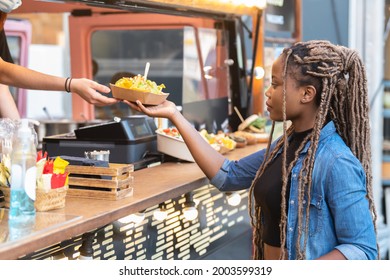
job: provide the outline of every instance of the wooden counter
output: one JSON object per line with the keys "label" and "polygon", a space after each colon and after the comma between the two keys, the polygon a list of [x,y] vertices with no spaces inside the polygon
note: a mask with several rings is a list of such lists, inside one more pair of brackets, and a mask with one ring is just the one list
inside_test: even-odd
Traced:
{"label": "wooden counter", "polygon": [[[22,256],[71,238],[92,230],[102,227],[132,213],[140,211],[203,186],[210,183],[196,163],[182,163],[169,162],[154,167],[138,170],[133,173],[134,179],[134,192],[132,196],[115,201],[101,200],[67,197],[65,208],[44,213],[37,213],[37,223],[44,222],[34,232],[14,241],[10,241],[8,237],[8,233],[7,210],[1,209],[3,218],[0,217],[0,259],[16,259]],[[257,145],[252,145],[229,152],[226,156],[230,159],[239,159],[246,155],[265,147],[264,143]]]}

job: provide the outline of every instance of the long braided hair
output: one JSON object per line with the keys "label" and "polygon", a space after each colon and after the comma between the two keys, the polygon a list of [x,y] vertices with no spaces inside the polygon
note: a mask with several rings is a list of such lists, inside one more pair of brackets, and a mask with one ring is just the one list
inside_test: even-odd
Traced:
{"label": "long braided hair", "polygon": [[[254,228],[254,259],[263,259],[263,254],[261,214],[261,207],[254,202],[254,187],[257,181],[279,150],[283,148],[282,159],[282,191],[280,231],[281,248],[285,248],[287,219],[286,208],[286,193],[289,174],[297,161],[299,154],[308,142],[310,143],[299,174],[298,195],[298,237],[295,245],[297,259],[306,259],[305,253],[308,235],[309,203],[303,204],[304,196],[310,202],[312,178],[317,148],[321,129],[328,120],[333,120],[337,131],[353,153],[361,162],[366,174],[367,195],[375,227],[376,215],[373,197],[372,184],[371,155],[368,94],[365,68],[357,52],[346,47],[334,45],[327,41],[310,41],[306,42],[299,42],[284,50],[282,54],[284,61],[283,78],[284,82],[283,95],[283,135],[276,144],[274,149],[270,152],[270,147],[274,125],[272,126],[270,139],[268,145],[265,160],[258,170],[250,190],[249,200],[251,221]],[[293,125],[287,127],[286,110],[286,82],[287,76],[293,78],[299,86],[313,85],[316,89],[317,93],[315,101],[318,107],[315,124],[311,133],[307,135],[296,152],[294,160],[286,167],[286,153],[288,145],[288,138],[294,131]],[[286,259],[285,250],[281,250],[280,259]],[[299,242],[304,234],[303,245]]]}

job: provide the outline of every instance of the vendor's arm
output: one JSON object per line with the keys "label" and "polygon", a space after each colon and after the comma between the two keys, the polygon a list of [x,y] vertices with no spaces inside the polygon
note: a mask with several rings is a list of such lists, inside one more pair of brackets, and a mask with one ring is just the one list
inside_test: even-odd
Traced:
{"label": "vendor's arm", "polygon": [[13,98],[8,86],[6,85],[0,84],[0,117],[3,118],[9,118],[13,120],[17,120],[20,119],[20,115],[17,108],[16,104]]}
{"label": "vendor's arm", "polygon": [[[46,74],[26,68],[22,66],[6,62],[0,58],[0,83],[21,88],[37,90],[60,91],[64,91],[66,78]],[[117,103],[119,101],[101,94],[98,92],[107,93],[111,92],[109,88],[94,81],[83,78],[78,79],[72,79],[70,86],[70,91],[75,93],[91,104],[99,106],[110,105]]]}

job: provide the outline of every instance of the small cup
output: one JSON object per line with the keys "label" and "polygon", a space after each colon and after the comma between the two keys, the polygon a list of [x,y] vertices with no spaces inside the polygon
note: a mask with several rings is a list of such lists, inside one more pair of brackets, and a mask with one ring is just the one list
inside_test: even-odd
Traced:
{"label": "small cup", "polygon": [[99,160],[109,162],[109,158],[110,152],[109,150],[103,150],[99,151],[93,150],[95,151],[86,151],[85,153],[85,157],[89,159],[95,160]]}

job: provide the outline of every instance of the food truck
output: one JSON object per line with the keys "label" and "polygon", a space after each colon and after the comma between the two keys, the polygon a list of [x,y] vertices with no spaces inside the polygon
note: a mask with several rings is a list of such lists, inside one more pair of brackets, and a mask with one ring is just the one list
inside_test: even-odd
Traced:
{"label": "food truck", "polygon": [[[244,119],[253,114],[263,114],[263,96],[269,70],[264,63],[265,21],[266,3],[282,9],[285,1],[221,1],[203,0],[194,1],[152,0],[146,1],[120,0],[40,1],[24,0],[22,6],[10,14],[9,18],[28,18],[32,14],[42,13],[60,15],[64,18],[65,40],[69,46],[70,76],[90,78],[107,85],[124,76],[144,73],[145,65],[150,64],[149,79],[165,84],[170,99],[180,108],[184,116],[199,130],[203,129],[211,133],[235,131]],[[69,259],[84,258],[111,259],[207,259],[228,257],[224,251],[234,240],[239,248],[247,248],[246,253],[238,252],[234,257],[251,258],[251,231],[246,200],[246,191],[226,194],[218,191],[211,185],[195,163],[188,162],[159,160],[156,164],[148,163],[134,170],[138,160],[131,157],[137,151],[149,149],[144,139],[155,139],[154,128],[162,124],[136,115],[128,106],[94,107],[75,95],[71,96],[71,122],[84,123],[99,120],[99,125],[79,127],[66,136],[46,135],[43,141],[50,154],[78,156],[71,151],[83,152],[88,148],[110,149],[114,164],[126,153],[130,153],[131,158],[119,164],[133,163],[133,169],[126,173],[132,180],[131,193],[111,200],[94,194],[89,197],[78,194],[72,197],[66,196],[66,207],[37,215],[41,224],[35,229],[33,238],[27,235],[9,247],[6,239],[0,242],[0,258],[41,259],[64,257]],[[300,36],[298,31],[300,1],[291,1],[289,9],[294,16],[289,19],[289,26],[293,28],[290,40],[269,39],[269,49],[277,49],[285,43],[289,44]],[[240,158],[261,147],[255,144],[226,155],[232,158]],[[183,218],[185,207],[196,208],[195,220]],[[161,221],[155,218],[154,212],[162,210],[168,212],[168,217]],[[227,203],[232,195],[238,196],[238,203],[233,207]],[[280,24],[281,15],[274,15],[269,24]],[[128,127],[138,127],[131,136],[125,133]],[[70,139],[75,135],[83,135],[84,139]]]}
{"label": "food truck", "polygon": [[[116,73],[127,72],[135,74],[142,74],[147,62],[151,64],[149,78],[159,83],[164,83],[172,101],[182,108],[184,115],[198,127],[206,126],[210,130],[220,129],[229,125],[236,126],[239,120],[232,107],[236,106],[244,117],[252,113],[262,112],[262,108],[256,105],[262,98],[262,80],[253,78],[253,71],[262,68],[262,53],[261,24],[264,1],[246,1],[246,5],[220,1],[64,1],[54,1],[46,2],[26,0],[23,5],[11,14],[10,18],[32,12],[60,14],[66,12],[68,25],[65,37],[69,44],[70,66],[70,75],[76,77],[87,77],[107,85]],[[127,106],[114,106],[110,108],[96,108],[77,96],[72,96],[72,120],[80,120],[107,119],[126,116],[132,113]]]}

